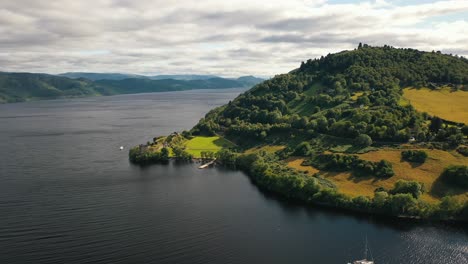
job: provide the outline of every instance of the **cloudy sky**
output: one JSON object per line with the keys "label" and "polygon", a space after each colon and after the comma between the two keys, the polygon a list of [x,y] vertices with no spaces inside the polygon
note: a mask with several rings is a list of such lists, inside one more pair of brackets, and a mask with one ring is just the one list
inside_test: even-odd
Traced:
{"label": "cloudy sky", "polygon": [[195,0],[191,1],[179,0],[50,0],[46,1],[24,0],[7,0],[0,3],[0,71],[21,71],[55,73],[71,71],[104,72],[119,72],[145,74],[198,74],[211,73],[229,77],[243,75],[270,76],[296,68],[302,60],[356,47],[359,42],[375,45],[387,44],[398,47],[410,47],[425,50],[434,50],[468,56],[468,0],[435,1],[419,0],[384,0],[370,1],[330,0]]}

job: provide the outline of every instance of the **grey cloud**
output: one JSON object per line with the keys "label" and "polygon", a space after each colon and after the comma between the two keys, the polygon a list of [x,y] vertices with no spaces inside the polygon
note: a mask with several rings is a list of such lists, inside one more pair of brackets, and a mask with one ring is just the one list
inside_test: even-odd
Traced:
{"label": "grey cloud", "polygon": [[[359,42],[380,45],[386,44],[403,47],[414,47],[427,50],[437,49],[462,55],[468,54],[466,47],[468,36],[462,25],[454,26],[437,22],[433,28],[422,28],[417,24],[432,16],[457,12],[455,2],[442,2],[432,5],[402,7],[388,6],[383,8],[372,4],[326,5],[317,4],[310,6],[301,0],[281,1],[270,1],[268,6],[264,3],[244,0],[226,3],[213,0],[200,0],[196,2],[154,1],[147,0],[37,1],[16,0],[0,2],[0,71],[38,71],[55,73],[69,71],[87,71],[141,73],[211,73],[228,76],[235,75],[256,74],[269,76],[288,71],[298,66],[300,61],[353,47]],[[103,53],[93,51],[108,51]]]}

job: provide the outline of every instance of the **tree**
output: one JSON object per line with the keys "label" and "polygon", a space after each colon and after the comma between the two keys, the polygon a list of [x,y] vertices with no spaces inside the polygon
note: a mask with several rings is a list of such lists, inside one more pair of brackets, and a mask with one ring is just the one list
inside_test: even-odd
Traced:
{"label": "tree", "polygon": [[446,218],[450,216],[456,215],[462,209],[462,205],[458,200],[453,197],[449,196],[446,196],[441,199],[441,201],[438,206],[438,212],[440,217]]}
{"label": "tree", "polygon": [[361,146],[362,147],[367,147],[373,144],[372,140],[370,136],[366,134],[361,134],[357,136],[355,140],[357,145]]}
{"label": "tree", "polygon": [[370,101],[368,97],[364,95],[359,97],[358,96],[357,103],[357,104],[362,105],[369,105],[370,103]]}
{"label": "tree", "polygon": [[429,127],[430,131],[436,133],[441,129],[443,124],[443,120],[436,116],[434,116],[431,120],[431,122]]}
{"label": "tree", "polygon": [[468,125],[464,125],[461,129],[461,132],[466,136],[468,136]]}
{"label": "tree", "polygon": [[428,155],[425,151],[417,150],[406,150],[401,152],[402,159],[410,162],[423,163],[425,162],[428,157]]}
{"label": "tree", "polygon": [[165,147],[164,146],[161,150],[161,159],[164,160],[169,160],[169,150]]}
{"label": "tree", "polygon": [[415,181],[412,181],[398,180],[395,184],[393,189],[389,191],[392,194],[410,194],[415,198],[417,199],[424,192],[424,188],[423,184]]}
{"label": "tree", "polygon": [[446,182],[452,185],[468,189],[468,166],[460,165],[452,165],[448,167],[447,167],[441,175],[441,179],[442,179]]}
{"label": "tree", "polygon": [[309,143],[310,142],[304,142],[300,143],[296,148],[294,152],[294,155],[301,156],[307,156],[311,154],[312,148]]}
{"label": "tree", "polygon": [[389,203],[391,210],[394,214],[404,214],[406,213],[417,204],[417,203],[416,199],[410,194],[406,194],[401,193],[394,195],[393,195],[389,197]]}

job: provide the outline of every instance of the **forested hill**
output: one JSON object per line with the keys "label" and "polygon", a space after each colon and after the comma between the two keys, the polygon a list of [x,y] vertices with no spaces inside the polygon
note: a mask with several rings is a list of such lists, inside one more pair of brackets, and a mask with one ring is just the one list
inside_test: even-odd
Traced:
{"label": "forested hill", "polygon": [[298,71],[318,78],[328,84],[333,86],[336,82],[340,82],[340,85],[351,90],[368,90],[370,87],[375,88],[390,88],[396,85],[403,86],[426,86],[431,83],[435,83],[468,84],[468,59],[461,57],[457,57],[436,52],[424,52],[413,49],[397,49],[389,46],[379,47],[372,47],[365,45],[360,45],[357,50],[349,51],[345,51],[302,63]]}
{"label": "forested hill", "polygon": [[[217,157],[216,161],[245,171],[257,186],[282,196],[309,204],[319,204],[365,212],[409,217],[459,220],[468,221],[468,90],[468,63],[466,59],[434,52],[361,45],[356,49],[328,55],[319,59],[309,60],[290,73],[278,75],[257,85],[227,104],[211,111],[191,130],[165,137],[155,137],[152,142],[134,148],[129,152],[130,161],[142,164],[167,161],[171,157],[185,161],[198,153],[192,148],[195,144],[201,158]],[[211,141],[221,150],[210,153],[217,148],[194,143]]]}
{"label": "forested hill", "polygon": [[0,72],[0,103],[11,102],[17,102],[31,100],[75,97],[138,93],[187,90],[196,89],[215,89],[245,87],[250,87],[262,81],[262,79],[250,78],[227,79],[225,78],[212,78],[200,80],[180,80],[168,79],[154,80],[146,78],[127,78],[119,80],[91,80],[83,78],[73,79],[65,77],[45,74],[23,73],[8,73]]}
{"label": "forested hill", "polygon": [[[320,134],[352,139],[362,134],[370,137],[373,141],[392,142],[406,142],[413,136],[422,140],[428,139],[442,141],[446,140],[460,141],[460,135],[455,128],[447,129],[446,133],[437,135],[440,124],[434,124],[432,128],[427,120],[438,120],[415,110],[414,106],[402,104],[403,87],[428,87],[434,90],[440,89],[463,90],[468,86],[468,60],[438,52],[424,52],[411,49],[399,49],[387,46],[381,47],[371,47],[367,45],[360,45],[357,49],[328,55],[319,59],[309,60],[296,69],[287,74],[278,75],[256,86],[225,106],[216,109],[207,114],[192,131],[195,134],[209,135],[220,134],[240,143],[249,145],[259,141],[265,142],[288,141],[291,137],[311,139]],[[250,138],[251,142],[244,140]]]}

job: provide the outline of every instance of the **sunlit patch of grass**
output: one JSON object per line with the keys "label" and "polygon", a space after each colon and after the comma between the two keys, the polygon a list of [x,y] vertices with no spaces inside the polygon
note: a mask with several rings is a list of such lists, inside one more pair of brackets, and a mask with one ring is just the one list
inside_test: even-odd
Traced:
{"label": "sunlit patch of grass", "polygon": [[284,161],[287,163],[287,167],[288,166],[302,172],[307,172],[307,174],[312,175],[320,171],[312,166],[302,166],[301,164],[304,162],[305,158],[301,157],[291,157]]}
{"label": "sunlit patch of grass", "polygon": [[460,91],[452,91],[449,87],[435,90],[433,90],[426,88],[417,89],[411,88],[406,88],[403,90],[405,99],[419,111],[428,113],[442,118],[448,120],[468,124],[468,92],[459,90]]}
{"label": "sunlit patch of grass", "polygon": [[185,142],[185,151],[191,154],[196,158],[200,158],[203,151],[208,151],[216,153],[223,148],[229,148],[234,146],[233,143],[221,137],[217,136],[207,137],[197,136]]}
{"label": "sunlit patch of grass", "polygon": [[350,98],[355,101],[361,96],[365,93],[362,92],[357,92],[353,94]]}
{"label": "sunlit patch of grass", "polygon": [[333,182],[341,193],[354,197],[361,195],[366,196],[373,197],[375,188],[382,187],[388,190],[392,189],[397,180],[411,180],[420,182],[425,185],[426,192],[422,195],[421,199],[430,203],[434,203],[440,200],[444,196],[451,195],[462,201],[468,201],[468,192],[462,190],[445,184],[438,180],[440,175],[445,168],[450,165],[468,165],[468,158],[453,152],[449,152],[441,150],[437,150],[423,149],[428,153],[429,157],[425,163],[421,164],[411,163],[401,160],[401,149],[382,149],[377,151],[373,151],[363,154],[357,155],[362,159],[376,162],[384,159],[392,163],[393,168],[395,175],[386,179],[380,179],[373,177],[355,177],[349,172],[334,172],[320,171],[310,166],[300,166],[304,158],[292,158],[287,161],[288,166],[295,168],[301,171],[308,171],[313,174],[319,172],[324,178]]}

